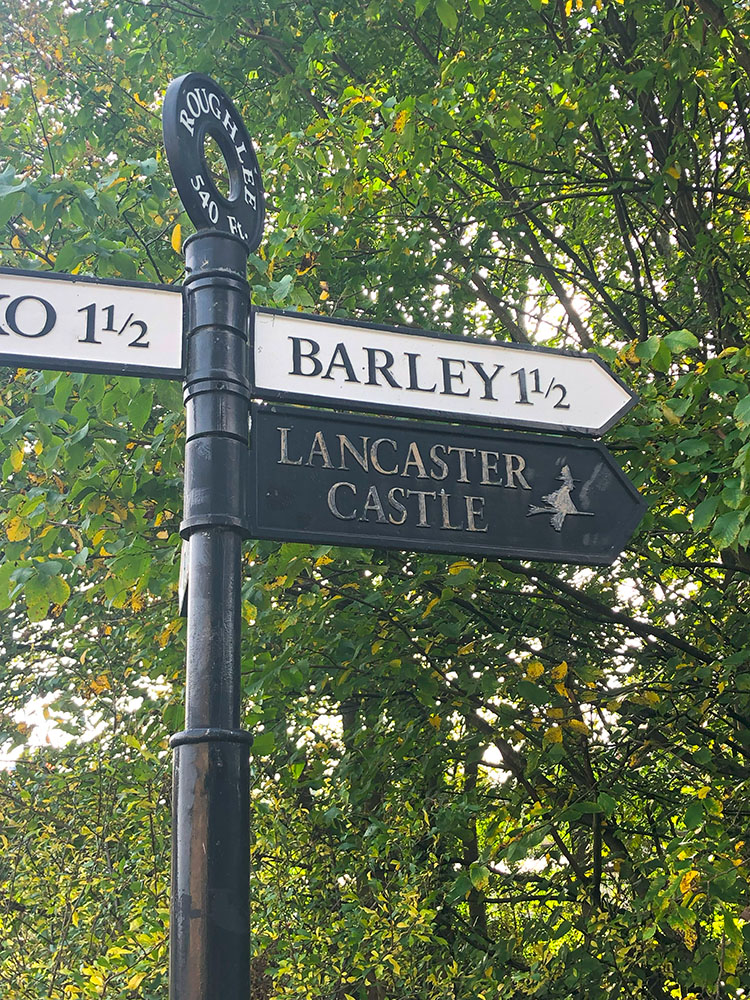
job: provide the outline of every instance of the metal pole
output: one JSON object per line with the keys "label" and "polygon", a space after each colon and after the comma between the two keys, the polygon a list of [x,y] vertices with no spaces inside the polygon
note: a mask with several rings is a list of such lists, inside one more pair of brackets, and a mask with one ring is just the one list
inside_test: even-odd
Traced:
{"label": "metal pole", "polygon": [[187,562],[186,729],[170,739],[174,749],[171,925],[170,930],[170,1000],[249,1000],[249,733],[240,730],[241,546],[244,535],[250,386],[247,336],[249,296],[246,274],[248,246],[227,232],[204,230],[187,239],[185,249],[187,278],[184,282],[187,360],[185,387],[186,431],[184,519],[181,528]]}

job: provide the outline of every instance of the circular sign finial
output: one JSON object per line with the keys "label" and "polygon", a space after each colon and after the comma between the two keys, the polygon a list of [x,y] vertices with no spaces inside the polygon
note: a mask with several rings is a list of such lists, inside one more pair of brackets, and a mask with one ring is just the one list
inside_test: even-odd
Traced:
{"label": "circular sign finial", "polygon": [[[163,133],[168,162],[179,194],[188,216],[198,229],[216,229],[236,235],[252,252],[259,245],[263,230],[265,207],[262,180],[253,146],[241,117],[227,94],[210,77],[197,73],[188,73],[172,81],[167,89],[163,109]],[[212,140],[217,144],[224,159],[229,180],[228,192],[224,194],[219,191],[206,158],[206,144]]]}

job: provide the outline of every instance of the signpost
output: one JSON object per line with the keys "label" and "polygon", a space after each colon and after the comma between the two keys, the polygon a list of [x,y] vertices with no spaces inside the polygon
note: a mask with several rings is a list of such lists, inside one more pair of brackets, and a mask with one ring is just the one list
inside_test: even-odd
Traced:
{"label": "signpost", "polygon": [[0,268],[0,364],[83,372],[96,372],[181,379],[183,366],[182,299],[180,287],[110,279],[96,279],[55,273]]}
{"label": "signpost", "polygon": [[334,414],[305,407],[252,406],[251,469],[248,481],[250,533],[256,538],[454,553],[479,557],[509,557],[590,564],[612,564],[637,525],[645,509],[644,501],[600,442],[484,429],[465,429],[421,422]]}
{"label": "signpost", "polygon": [[[611,564],[637,526],[646,504],[601,444],[560,435],[600,435],[634,405],[636,397],[596,356],[491,342],[250,308],[246,258],[260,243],[264,219],[264,192],[252,142],[232,101],[211,78],[190,72],[169,84],[163,114],[165,148],[180,197],[198,231],[185,244],[187,277],[182,288],[0,268],[0,364],[184,379],[186,438],[181,596],[187,613],[186,728],[172,738],[174,762],[170,1000],[246,1000],[249,996],[249,734],[240,727],[241,541],[250,537],[597,564]],[[252,405],[252,443],[248,448],[248,422],[253,398],[452,420],[452,425],[338,414],[300,407]],[[227,164],[228,189],[221,191],[205,159],[208,140],[216,142]],[[555,436],[498,431],[499,426],[553,430]]]}
{"label": "signpost", "polygon": [[455,337],[395,327],[382,327],[302,314],[254,308],[253,312],[253,375],[255,395],[268,400],[319,404],[348,409],[416,415],[436,419],[521,427],[598,436],[615,424],[636,402],[636,396],[596,355],[495,342],[485,339]]}
{"label": "signpost", "polygon": [[[186,241],[185,303],[187,352],[185,381],[186,431],[184,518],[181,525],[187,579],[186,730],[173,736],[173,822],[170,936],[170,999],[178,1000],[248,1000],[250,991],[249,932],[249,734],[240,728],[241,548],[246,533],[245,496],[247,487],[248,415],[251,393],[249,372],[247,256],[260,242],[264,215],[263,191],[252,143],[232,102],[212,79],[190,72],[169,84],[163,111],[164,137],[168,160],[185,208],[198,231]],[[218,142],[229,171],[229,191],[220,192],[205,162],[206,139]]]}

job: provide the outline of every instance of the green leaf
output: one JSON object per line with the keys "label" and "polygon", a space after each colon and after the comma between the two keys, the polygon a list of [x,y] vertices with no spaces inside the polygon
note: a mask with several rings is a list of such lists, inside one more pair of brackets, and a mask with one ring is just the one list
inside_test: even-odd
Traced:
{"label": "green leaf", "polygon": [[734,409],[733,416],[738,426],[742,429],[750,425],[750,393],[749,393],[738,402]]}
{"label": "green leaf", "polygon": [[276,303],[282,303],[288,296],[295,277],[291,274],[286,274],[277,282],[272,282],[271,286],[273,294],[273,298]]}
{"label": "green leaf", "polygon": [[537,706],[541,706],[548,703],[552,700],[552,696],[544,687],[523,679],[518,681],[517,685],[517,689],[519,696],[529,703]]}
{"label": "green leaf", "polygon": [[652,336],[635,347],[635,353],[638,358],[642,360],[652,360],[655,356],[661,344],[661,338],[658,336]]}
{"label": "green leaf", "polygon": [[141,391],[133,398],[128,407],[128,417],[135,431],[140,432],[151,414],[153,405],[153,391]]}
{"label": "green leaf", "polygon": [[673,355],[699,346],[699,340],[692,332],[686,329],[680,329],[671,332],[662,339]]}
{"label": "green leaf", "polygon": [[470,878],[473,885],[477,890],[484,891],[488,887],[490,874],[489,869],[484,865],[477,863],[473,863],[470,867]]}
{"label": "green leaf", "polygon": [[275,742],[273,733],[270,731],[261,731],[254,736],[251,750],[253,755],[257,757],[270,755],[274,748]]}
{"label": "green leaf", "polygon": [[746,512],[741,510],[733,510],[719,516],[716,520],[712,529],[710,537],[720,549],[728,548],[736,539],[745,520]]}
{"label": "green leaf", "polygon": [[702,800],[697,800],[689,805],[685,813],[684,820],[685,826],[691,830],[697,829],[703,821],[704,809]]}
{"label": "green leaf", "polygon": [[6,561],[0,565],[0,610],[4,610],[10,606],[11,602],[10,593],[14,586],[10,578],[16,567],[14,562]]}
{"label": "green leaf", "polygon": [[456,11],[447,0],[436,0],[436,9],[439,18],[445,28],[450,31],[454,31],[458,23],[458,17]]}
{"label": "green leaf", "polygon": [[692,525],[694,531],[700,531],[706,528],[713,518],[715,514],[720,501],[718,497],[709,497],[698,504],[693,514]]}
{"label": "green leaf", "polygon": [[617,807],[617,800],[607,793],[602,791],[599,794],[597,798],[597,802],[603,812],[608,816],[613,815]]}
{"label": "green leaf", "polygon": [[657,371],[665,373],[669,370],[671,363],[671,353],[666,343],[663,340],[659,345],[655,355],[652,360],[652,367]]}
{"label": "green leaf", "polygon": [[51,604],[64,605],[70,596],[70,588],[66,581],[58,576],[45,576],[37,574],[27,581],[24,588],[24,594],[26,601],[28,614],[31,621],[40,621],[46,618]]}

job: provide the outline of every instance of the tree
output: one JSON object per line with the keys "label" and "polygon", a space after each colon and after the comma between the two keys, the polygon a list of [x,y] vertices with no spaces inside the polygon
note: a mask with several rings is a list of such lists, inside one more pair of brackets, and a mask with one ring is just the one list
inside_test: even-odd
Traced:
{"label": "tree", "polygon": [[[248,727],[254,728],[254,973],[256,995],[371,1000],[520,996],[730,997],[747,988],[748,633],[743,609],[750,567],[748,345],[748,14],[707,0],[495,3],[451,0],[300,6],[219,0],[209,13],[184,1],[138,4],[92,0],[53,7],[24,0],[0,13],[6,46],[0,95],[2,264],[179,281],[182,216],[159,146],[159,107],[168,78],[188,69],[209,72],[233,95],[257,141],[271,208],[266,238],[249,266],[257,303],[598,351],[640,392],[641,404],[608,437],[608,444],[651,504],[642,528],[611,571],[258,542],[247,549],[245,685]],[[8,371],[1,393],[4,552],[0,573],[3,657],[0,688],[7,738],[21,743],[18,711],[38,697],[76,738],[65,750],[30,750],[0,781],[5,833],[3,936],[34,956],[26,981],[9,949],[0,973],[19,997],[164,996],[164,840],[168,819],[166,734],[180,726],[182,637],[176,604],[182,422],[177,386],[91,376]]]}

